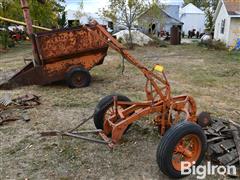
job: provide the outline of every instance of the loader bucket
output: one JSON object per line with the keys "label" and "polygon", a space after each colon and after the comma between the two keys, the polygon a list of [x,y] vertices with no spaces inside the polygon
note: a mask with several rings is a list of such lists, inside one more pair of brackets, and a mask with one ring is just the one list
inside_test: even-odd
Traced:
{"label": "loader bucket", "polygon": [[46,83],[44,79],[45,78],[38,78],[43,76],[42,72],[42,68],[40,67],[34,67],[32,62],[31,62],[22,69],[12,77],[6,82],[0,85],[0,89],[10,89],[15,88],[20,86],[36,84],[40,84],[38,85],[44,84]]}

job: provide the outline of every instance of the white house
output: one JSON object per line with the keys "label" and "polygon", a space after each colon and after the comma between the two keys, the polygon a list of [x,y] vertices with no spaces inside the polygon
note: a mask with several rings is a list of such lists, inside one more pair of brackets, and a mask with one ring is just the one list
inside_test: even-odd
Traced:
{"label": "white house", "polygon": [[205,29],[205,14],[202,10],[198,8],[194,5],[191,3],[190,3],[184,7],[180,10],[180,21],[184,23],[183,28],[182,30],[187,34],[190,29],[192,31],[194,29],[200,33],[203,33]]}
{"label": "white house", "polygon": [[220,0],[218,5],[217,8],[214,19],[215,24],[214,39],[219,40],[220,40],[225,43],[228,47],[235,46],[237,39],[240,38],[240,0]]}

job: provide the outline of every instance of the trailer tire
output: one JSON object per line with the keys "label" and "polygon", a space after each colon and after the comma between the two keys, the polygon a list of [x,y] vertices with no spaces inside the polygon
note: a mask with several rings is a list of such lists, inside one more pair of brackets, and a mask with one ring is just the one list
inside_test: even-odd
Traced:
{"label": "trailer tire", "polygon": [[[118,100],[123,101],[131,102],[131,100],[127,97],[122,95],[116,94],[111,94],[113,95],[109,95],[101,99],[97,105],[94,112],[94,123],[96,128],[99,129],[103,129],[104,121],[104,116],[106,112],[113,104],[113,97],[116,96]],[[131,125],[129,125],[126,130],[125,132],[129,129]]]}
{"label": "trailer tire", "polygon": [[[166,133],[161,140],[158,146],[157,151],[156,158],[157,156],[157,162],[160,169],[163,173],[171,178],[181,178],[187,175],[181,174],[181,166],[181,161],[197,162],[193,165],[198,166],[204,158],[205,153],[207,149],[207,142],[206,137],[203,131],[200,126],[191,122],[187,121],[184,121],[172,126]],[[184,143],[184,138],[188,138],[186,137],[190,138],[191,145]],[[180,159],[176,156],[179,152]],[[191,154],[186,154],[190,152]],[[184,156],[184,160],[182,159]]]}
{"label": "trailer tire", "polygon": [[74,68],[69,71],[66,75],[66,81],[69,87],[72,88],[80,88],[89,86],[89,85],[91,81],[91,76],[88,70],[85,69],[81,67],[77,67],[79,68]]}

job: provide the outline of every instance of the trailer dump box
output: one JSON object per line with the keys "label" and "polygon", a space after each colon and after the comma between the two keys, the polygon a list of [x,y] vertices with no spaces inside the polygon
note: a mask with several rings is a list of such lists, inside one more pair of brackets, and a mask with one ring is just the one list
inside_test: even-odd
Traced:
{"label": "trailer dump box", "polygon": [[93,33],[89,31],[98,31],[95,27],[91,27],[81,26],[82,27],[71,28],[65,29],[55,30],[48,32],[33,34],[33,37],[35,49],[35,63],[32,62],[27,65],[4,84],[0,85],[1,89],[5,89],[12,88],[25,85],[46,85],[56,81],[65,80],[70,87],[81,87],[88,86],[91,80],[91,77],[89,71],[95,66],[102,64],[106,55],[107,55],[108,45],[102,41],[98,40],[99,38],[94,36],[102,36],[101,38],[105,38],[101,32]]}

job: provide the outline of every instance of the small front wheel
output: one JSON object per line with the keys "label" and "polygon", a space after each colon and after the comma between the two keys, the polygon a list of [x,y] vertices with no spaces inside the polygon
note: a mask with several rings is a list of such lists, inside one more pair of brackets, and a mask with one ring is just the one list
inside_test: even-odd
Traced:
{"label": "small front wheel", "polygon": [[[122,95],[116,94],[114,95],[109,95],[100,100],[100,101],[96,107],[95,109],[94,116],[94,123],[96,128],[104,130],[104,123],[107,119],[113,115],[114,115],[114,106],[113,97],[116,96],[118,101],[132,102],[131,101],[128,97]],[[118,108],[126,108],[129,106],[127,105],[119,105]],[[129,125],[125,132],[127,131],[130,126],[131,125]]]}
{"label": "small front wheel", "polygon": [[203,131],[200,126],[191,122],[187,121],[183,121],[173,126],[166,132],[158,146],[157,153],[157,162],[161,171],[166,175],[172,178],[180,178],[186,176],[181,171],[187,164],[190,169],[193,165],[198,166],[204,158],[207,147],[207,142],[206,137]]}
{"label": "small front wheel", "polygon": [[91,76],[88,70],[85,69],[81,67],[77,67],[79,68],[75,68],[69,71],[66,75],[66,81],[69,87],[72,88],[80,88],[89,86],[89,85],[91,81]]}

